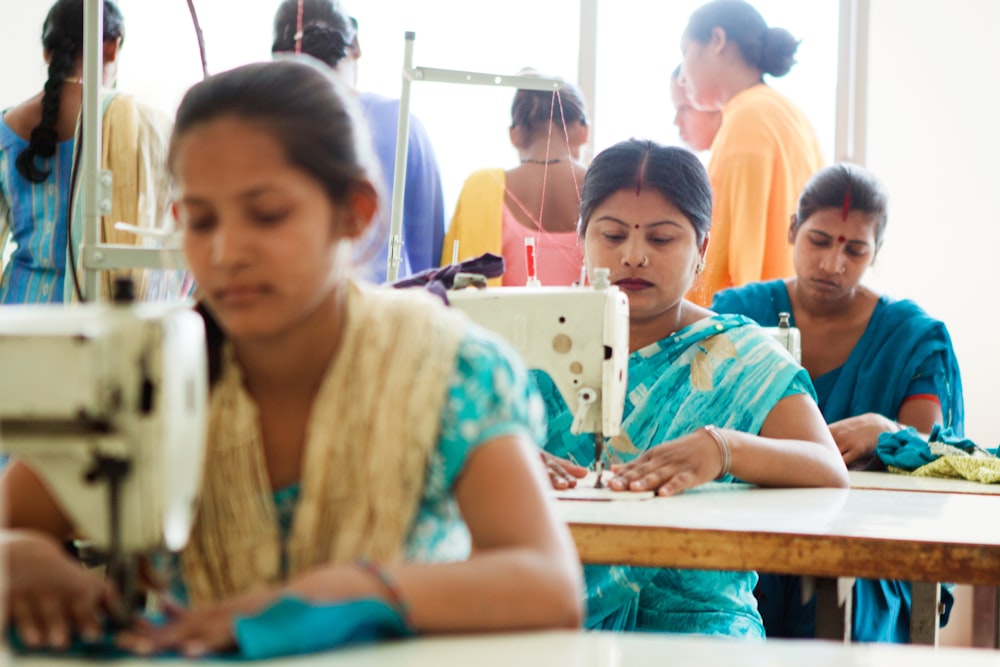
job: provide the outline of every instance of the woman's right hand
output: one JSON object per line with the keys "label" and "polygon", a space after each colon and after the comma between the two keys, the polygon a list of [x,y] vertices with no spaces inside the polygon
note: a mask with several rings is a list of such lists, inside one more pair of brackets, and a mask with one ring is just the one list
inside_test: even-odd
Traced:
{"label": "woman's right hand", "polygon": [[74,631],[92,642],[104,636],[102,620],[106,611],[111,608],[115,595],[112,586],[101,577],[86,570],[66,553],[58,542],[46,535],[37,532],[11,530],[0,533],[0,546],[3,550],[9,574],[5,598],[10,624],[15,627],[22,642],[29,647],[68,648]]}
{"label": "woman's right hand", "polygon": [[557,457],[542,450],[541,456],[553,488],[559,490],[563,490],[575,487],[577,480],[585,477],[588,471],[587,468],[576,464],[568,460]]}

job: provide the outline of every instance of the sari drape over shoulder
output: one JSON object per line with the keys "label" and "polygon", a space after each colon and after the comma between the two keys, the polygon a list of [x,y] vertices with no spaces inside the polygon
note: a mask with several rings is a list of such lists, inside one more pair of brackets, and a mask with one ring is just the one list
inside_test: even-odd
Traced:
{"label": "sari drape over shoulder", "polygon": [[[630,355],[628,390],[625,406],[622,434],[610,441],[609,454],[613,462],[628,462],[655,445],[675,439],[708,424],[757,434],[774,406],[787,395],[813,393],[807,375],[779,345],[746,318],[738,316],[714,316],[699,321]],[[763,629],[752,592],[758,576],[754,573],[642,568],[627,566],[587,566],[588,628],[679,632],[756,637],[763,637]],[[573,417],[549,377],[541,374],[535,376],[542,390],[549,422],[546,451],[586,466],[593,462],[593,440],[587,435],[574,436],[569,432]]]}

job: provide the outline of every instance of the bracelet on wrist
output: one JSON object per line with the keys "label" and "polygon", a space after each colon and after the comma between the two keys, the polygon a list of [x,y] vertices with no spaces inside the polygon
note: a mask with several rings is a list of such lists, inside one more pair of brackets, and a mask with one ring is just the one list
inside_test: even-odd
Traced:
{"label": "bracelet on wrist", "polygon": [[406,628],[412,630],[412,625],[410,621],[409,606],[402,592],[397,583],[384,568],[366,558],[359,558],[356,562],[357,567],[377,579],[385,591],[389,603],[401,617]]}
{"label": "bracelet on wrist", "polygon": [[715,442],[719,450],[722,464],[720,472],[715,479],[720,480],[726,477],[729,473],[731,462],[731,454],[729,444],[723,433],[715,425],[707,425],[702,428]]}

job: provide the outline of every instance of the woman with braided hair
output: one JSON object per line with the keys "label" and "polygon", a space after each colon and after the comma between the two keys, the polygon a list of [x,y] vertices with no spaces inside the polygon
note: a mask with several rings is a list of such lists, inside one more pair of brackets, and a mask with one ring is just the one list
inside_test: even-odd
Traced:
{"label": "woman with braided hair", "polygon": [[[78,144],[75,136],[83,98],[84,0],[58,0],[50,9],[42,26],[42,44],[49,74],[42,92],[0,114],[0,245],[15,244],[0,279],[0,304],[61,302],[73,297],[73,281],[67,279],[68,234],[73,233],[73,251],[77,257],[83,222],[72,225],[72,176]],[[137,104],[131,96],[105,90],[103,106],[102,168],[113,172],[112,212],[103,219],[102,241],[113,243],[135,243],[133,235],[113,228],[118,220],[146,227],[159,225],[165,212],[169,183],[163,165],[170,122],[164,115]],[[113,87],[124,34],[124,19],[114,0],[104,0],[104,25],[102,86]],[[106,293],[115,278],[107,271],[102,286]]]}

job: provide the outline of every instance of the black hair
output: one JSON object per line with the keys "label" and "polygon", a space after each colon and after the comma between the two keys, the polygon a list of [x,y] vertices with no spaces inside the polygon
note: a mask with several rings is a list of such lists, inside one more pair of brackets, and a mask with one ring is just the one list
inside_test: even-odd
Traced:
{"label": "black hair", "polygon": [[805,186],[799,198],[798,206],[792,224],[793,231],[797,231],[818,210],[831,208],[843,211],[860,211],[875,218],[875,246],[877,251],[881,246],[888,217],[888,195],[884,186],[872,172],[858,165],[847,163],[839,163],[825,168],[814,174]]}
{"label": "black hair", "polygon": [[702,43],[710,42],[712,30],[717,27],[725,32],[727,40],[737,44],[745,62],[764,73],[777,77],[786,75],[796,62],[794,57],[800,43],[789,31],[783,28],[769,27],[760,13],[751,5],[743,0],[714,0],[693,11],[684,33],[687,38]]}
{"label": "black hair", "polygon": [[[210,77],[192,87],[183,97],[177,112],[167,163],[173,171],[180,141],[193,128],[224,117],[233,117],[256,125],[271,133],[283,149],[288,162],[318,181],[334,205],[346,205],[358,188],[372,188],[378,197],[377,166],[364,120],[353,96],[321,65],[311,59],[290,57],[268,62],[249,64]],[[210,380],[216,381],[223,333],[203,306],[199,310],[205,318],[209,339]],[[372,247],[381,240],[377,234],[367,234]]]}
{"label": "black hair", "polygon": [[[348,53],[356,37],[357,31],[357,22],[349,16],[337,0],[303,0],[301,52],[316,58],[334,68]],[[272,53],[289,53],[295,51],[298,26],[298,10],[299,0],[284,0],[276,12],[274,19]]]}
{"label": "black hair", "polygon": [[[48,74],[42,98],[42,115],[40,123],[32,129],[28,146],[19,153],[15,162],[18,172],[27,180],[34,183],[44,182],[52,171],[38,167],[36,158],[48,159],[54,156],[59,139],[56,129],[59,114],[61,93],[65,80],[83,54],[84,18],[84,0],[59,0],[50,9],[43,24],[42,35],[42,44],[49,57]],[[112,0],[104,0],[104,42],[111,42],[124,38],[124,21],[120,10]]]}
{"label": "black hair", "polygon": [[621,190],[639,191],[643,188],[652,188],[673,204],[693,225],[699,245],[703,242],[710,228],[712,211],[712,192],[707,172],[700,160],[691,152],[679,147],[661,145],[651,141],[632,138],[607,148],[595,157],[586,173],[581,195],[579,236],[583,238],[595,209],[610,197]]}
{"label": "black hair", "polygon": [[[551,120],[556,127],[562,128],[564,119],[566,127],[575,121],[586,126],[586,110],[582,95],[577,87],[564,81],[563,86],[556,92],[522,89],[518,89],[514,96],[511,107],[511,128],[519,128],[529,136],[533,135],[539,128],[547,128]],[[535,74],[525,74],[530,77]]]}

